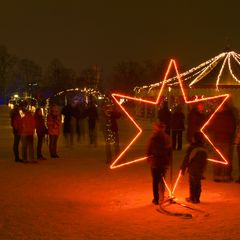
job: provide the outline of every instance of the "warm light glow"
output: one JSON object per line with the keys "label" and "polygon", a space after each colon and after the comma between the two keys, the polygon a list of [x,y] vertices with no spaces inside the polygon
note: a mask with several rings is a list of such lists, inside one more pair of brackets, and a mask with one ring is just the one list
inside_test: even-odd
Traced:
{"label": "warm light glow", "polygon": [[[189,80],[190,82],[188,85],[191,87],[202,79],[210,73],[214,68],[220,64],[221,64],[221,66],[216,78],[216,89],[217,91],[221,80],[225,66],[228,64],[228,69],[233,79],[238,83],[240,83],[240,79],[238,79],[232,68],[231,63],[231,61],[235,62],[239,67],[240,65],[240,55],[233,51],[229,52],[224,52],[211,59],[207,61],[202,63],[196,67],[192,68],[189,70],[179,75],[184,82]],[[161,82],[159,83],[151,84],[147,86],[138,87],[137,85],[134,89],[135,93],[140,93],[142,90],[147,89],[150,91],[155,88],[160,86]],[[174,85],[178,84],[178,81],[177,77],[178,76],[167,79],[167,83],[170,84]]]}
{"label": "warm light glow", "polygon": [[[137,123],[133,118],[126,110],[122,104],[121,106],[120,100],[121,98],[132,100],[137,102],[150,104],[154,105],[158,105],[160,103],[160,99],[163,90],[167,81],[170,70],[173,66],[177,74],[177,77],[179,84],[184,100],[186,104],[192,104],[200,102],[209,101],[219,99],[223,99],[219,105],[206,122],[200,130],[203,134],[210,144],[215,150],[221,158],[223,160],[213,159],[207,159],[210,161],[223,164],[227,164],[227,161],[218,148],[216,148],[212,141],[204,131],[207,126],[213,117],[216,113],[222,106],[229,96],[228,94],[225,94],[217,96],[209,97],[198,99],[192,100],[188,100],[186,96],[180,76],[178,72],[177,66],[175,60],[170,60],[170,62],[163,81],[158,95],[155,101],[145,100],[145,99],[127,96],[121,94],[113,93],[112,96],[115,101],[118,105],[123,111],[133,124],[134,124],[138,131],[136,135],[130,142],[127,146],[113,162],[110,167],[112,169],[120,167],[141,161],[146,160],[148,157],[144,157],[136,159],[120,164],[118,164],[119,161],[129,148],[133,145],[137,138],[141,135],[142,131],[141,127]],[[172,196],[176,189],[178,183],[181,176],[181,171],[180,171],[174,185],[173,189],[171,190],[164,179],[165,184],[170,196]]]}

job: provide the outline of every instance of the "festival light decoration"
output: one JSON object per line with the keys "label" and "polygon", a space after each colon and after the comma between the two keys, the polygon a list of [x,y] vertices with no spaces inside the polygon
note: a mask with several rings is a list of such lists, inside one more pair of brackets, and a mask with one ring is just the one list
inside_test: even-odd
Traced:
{"label": "festival light decoration", "polygon": [[[127,165],[139,162],[147,159],[146,156],[136,159],[128,161],[124,163],[119,163],[120,160],[129,149],[139,137],[143,131],[139,125],[136,121],[120,102],[122,98],[135,101],[141,103],[156,105],[160,103],[160,98],[162,94],[163,90],[165,86],[168,81],[168,77],[171,67],[174,67],[183,97],[186,104],[192,104],[200,102],[209,101],[219,99],[222,101],[219,105],[208,119],[201,128],[200,130],[203,134],[210,144],[215,150],[221,158],[221,160],[217,159],[207,159],[210,161],[217,163],[224,164],[228,164],[228,162],[219,149],[215,146],[213,142],[209,137],[204,131],[207,126],[210,122],[216,113],[222,106],[229,97],[229,94],[225,94],[211,97],[199,98],[194,99],[196,100],[188,100],[186,96],[181,78],[178,72],[177,66],[175,60],[171,59],[164,78],[162,82],[160,90],[157,97],[155,101],[152,101],[140,98],[133,97],[115,93],[112,94],[112,96],[115,101],[136,128],[138,132],[129,143],[127,146],[118,156],[113,162],[110,167],[112,169],[118,168]],[[169,188],[164,178],[164,180],[166,187],[169,192],[169,196],[172,196],[176,189],[178,183],[181,176],[181,172],[179,172],[178,176],[175,182],[173,189]]]}
{"label": "festival light decoration", "polygon": [[[236,76],[232,67],[232,64],[236,64],[240,69],[240,54],[237,53],[233,51],[228,51],[230,52],[224,52],[209,60],[185,72],[180,74],[180,76],[183,82],[187,81],[189,82],[188,86],[192,87],[198,82],[201,80],[215,68],[220,65],[221,66],[219,72],[217,73],[215,86],[216,84],[216,90],[219,90],[219,85],[220,85],[224,70],[229,72],[232,78],[238,83],[240,83],[240,79]],[[151,84],[147,86],[138,87],[137,85],[134,89],[135,93],[140,93],[141,91],[146,90],[150,91],[155,88],[160,86],[161,82],[159,83]],[[178,84],[177,77],[177,76],[167,79],[167,83],[174,86],[174,85]],[[227,67],[228,65],[228,69],[227,71]]]}
{"label": "festival light decoration", "polygon": [[57,97],[70,92],[78,92],[83,93],[87,95],[92,95],[96,97],[97,95],[98,99],[104,99],[105,97],[106,96],[99,91],[93,88],[89,88],[83,87],[85,88],[71,88],[63,90],[46,99],[46,103],[44,112],[45,111],[47,114],[50,104],[50,99],[56,97]]}

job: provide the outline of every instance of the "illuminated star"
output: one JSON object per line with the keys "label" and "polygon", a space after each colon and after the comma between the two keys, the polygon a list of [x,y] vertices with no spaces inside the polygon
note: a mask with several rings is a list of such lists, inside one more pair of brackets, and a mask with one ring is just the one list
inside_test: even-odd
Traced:
{"label": "illuminated star", "polygon": [[[123,163],[120,162],[124,156],[138,138],[142,135],[143,131],[137,122],[126,109],[120,100],[121,99],[126,99],[134,101],[140,103],[144,103],[154,105],[152,106],[160,104],[160,99],[162,95],[163,90],[166,84],[169,74],[171,68],[174,67],[182,94],[184,100],[186,104],[193,104],[199,102],[209,101],[219,99],[222,101],[219,105],[208,119],[201,128],[200,130],[203,134],[209,143],[214,149],[218,155],[220,159],[207,159],[210,161],[223,164],[228,164],[228,162],[219,149],[215,147],[214,143],[211,140],[209,136],[205,133],[205,129],[216,113],[221,107],[230,95],[226,94],[210,97],[192,100],[188,100],[185,93],[181,79],[179,74],[175,60],[171,59],[168,67],[158,95],[155,101],[150,101],[145,99],[132,97],[133,96],[126,96],[121,94],[113,93],[112,96],[115,101],[135,127],[136,127],[137,133],[121,153],[117,157],[113,162],[110,167],[112,169],[118,168],[127,165],[142,161],[147,159],[147,156],[143,156],[139,158],[126,161]],[[166,182],[164,182],[169,192],[170,196],[172,196],[176,188],[178,182],[182,172],[179,172],[177,179],[172,190],[169,188]]]}

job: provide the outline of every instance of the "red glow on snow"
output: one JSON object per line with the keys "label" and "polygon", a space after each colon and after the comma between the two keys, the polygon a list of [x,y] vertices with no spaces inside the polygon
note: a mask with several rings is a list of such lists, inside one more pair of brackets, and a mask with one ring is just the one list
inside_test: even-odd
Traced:
{"label": "red glow on snow", "polygon": [[[130,142],[127,146],[118,156],[113,162],[110,167],[112,169],[118,168],[123,166],[142,161],[147,159],[147,156],[143,157],[126,162],[125,163],[117,164],[122,157],[134,143],[138,138],[141,134],[143,130],[141,128],[133,118],[126,110],[122,105],[119,100],[119,98],[122,98],[144,103],[155,105],[159,105],[161,95],[166,83],[171,67],[174,67],[177,74],[177,76],[183,97],[186,104],[191,104],[201,102],[214,100],[219,98],[223,98],[222,101],[209,118],[205,123],[200,130],[203,134],[210,144],[222,159],[223,160],[213,159],[207,159],[210,161],[217,163],[224,164],[228,164],[228,162],[219,149],[215,147],[215,145],[204,131],[204,130],[210,122],[217,111],[221,108],[225,101],[229,98],[229,94],[225,94],[216,96],[203,98],[199,99],[197,98],[194,100],[187,100],[187,98],[183,86],[182,81],[179,74],[175,60],[171,59],[169,64],[161,87],[158,95],[155,101],[152,101],[140,98],[133,97],[125,95],[114,93],[112,95],[113,98],[118,105],[126,115],[133,124],[134,124],[138,131],[136,135]],[[179,172],[177,179],[172,190],[170,190],[165,180],[164,179],[165,184],[170,196],[172,196],[176,188],[178,183],[181,176],[181,172]]]}

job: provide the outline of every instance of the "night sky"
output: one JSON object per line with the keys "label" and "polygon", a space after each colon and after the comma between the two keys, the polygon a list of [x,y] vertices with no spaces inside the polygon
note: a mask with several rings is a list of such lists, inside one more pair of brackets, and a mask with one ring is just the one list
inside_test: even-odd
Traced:
{"label": "night sky", "polygon": [[10,53],[15,54],[20,58],[27,58],[35,61],[45,68],[53,58],[59,58],[67,67],[71,67],[78,71],[94,63],[101,65],[106,72],[117,63],[123,60],[131,60],[142,61],[151,59],[156,61],[166,58],[175,57],[184,66],[191,67],[204,61],[222,52],[228,43],[234,51],[239,52],[240,48],[239,14],[240,0],[206,0],[202,1],[178,0],[166,1],[158,0],[154,1],[116,0],[107,1],[101,0],[90,1],[74,0],[15,0],[1,1],[0,13],[1,35],[0,44],[6,45]]}

